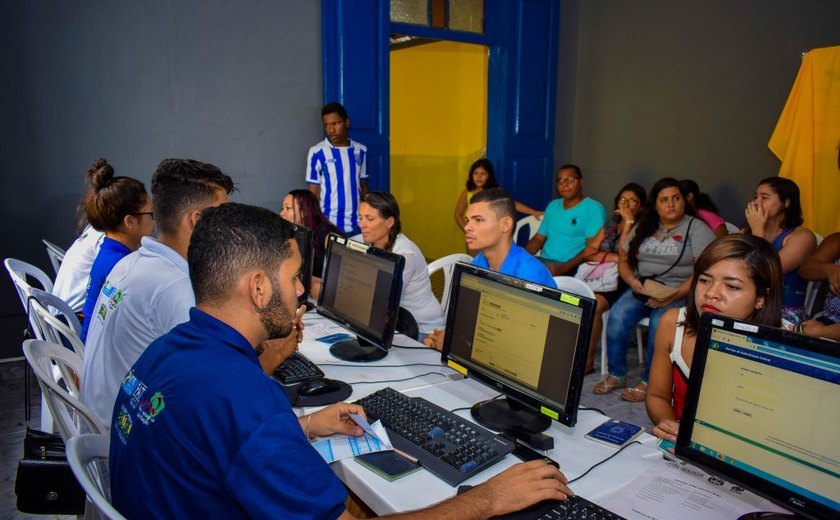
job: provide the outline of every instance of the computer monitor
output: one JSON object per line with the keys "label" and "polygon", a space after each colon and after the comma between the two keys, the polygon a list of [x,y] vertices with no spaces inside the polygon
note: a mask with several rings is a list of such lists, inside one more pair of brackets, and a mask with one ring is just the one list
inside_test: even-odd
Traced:
{"label": "computer monitor", "polygon": [[348,328],[357,335],[357,339],[336,343],[331,346],[331,353],[338,358],[350,361],[373,361],[385,357],[392,341],[398,316],[405,260],[403,256],[334,235],[329,235],[321,290],[318,301],[318,312]]}
{"label": "computer monitor", "polygon": [[300,296],[299,301],[302,304],[308,304],[308,299],[310,295],[311,288],[313,261],[313,251],[311,230],[301,225],[296,225],[296,232],[295,237],[301,256],[301,262],[300,279],[304,289],[304,293]]}
{"label": "computer monitor", "polygon": [[840,518],[840,371],[840,344],[835,342],[704,313],[700,319],[684,410],[675,451],[677,456],[738,485],[758,493],[801,517],[819,519]]}
{"label": "computer monitor", "polygon": [[555,420],[570,426],[575,425],[584,375],[586,357],[594,319],[595,301],[587,297],[548,287],[466,264],[459,263],[454,266],[442,360],[448,366],[501,392],[506,398],[477,403],[471,411],[480,424],[497,431],[516,427],[532,431],[544,431]]}

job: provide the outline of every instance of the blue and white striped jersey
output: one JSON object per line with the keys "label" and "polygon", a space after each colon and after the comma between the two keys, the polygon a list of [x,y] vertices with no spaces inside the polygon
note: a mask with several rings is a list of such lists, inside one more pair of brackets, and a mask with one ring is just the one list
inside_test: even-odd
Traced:
{"label": "blue and white striped jersey", "polygon": [[348,234],[358,232],[359,228],[358,215],[361,192],[360,179],[367,179],[366,164],[367,149],[363,144],[350,140],[350,147],[334,147],[327,138],[309,149],[307,164],[306,183],[320,185],[320,205],[325,216],[342,231]]}

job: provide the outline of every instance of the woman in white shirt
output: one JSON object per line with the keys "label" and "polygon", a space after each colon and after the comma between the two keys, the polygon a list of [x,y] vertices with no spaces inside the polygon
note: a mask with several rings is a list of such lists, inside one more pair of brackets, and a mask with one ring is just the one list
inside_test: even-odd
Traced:
{"label": "woman in white shirt", "polygon": [[373,246],[402,255],[406,259],[403,274],[403,284],[400,305],[411,313],[417,322],[422,338],[436,328],[443,328],[444,318],[441,306],[432,291],[426,261],[418,246],[401,233],[400,210],[396,200],[391,193],[379,192],[369,192],[362,200],[359,211],[361,234],[351,238]]}

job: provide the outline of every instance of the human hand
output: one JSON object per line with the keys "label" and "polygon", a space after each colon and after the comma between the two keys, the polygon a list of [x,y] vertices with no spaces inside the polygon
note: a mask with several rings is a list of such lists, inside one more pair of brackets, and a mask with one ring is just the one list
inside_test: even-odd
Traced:
{"label": "human hand", "polygon": [[622,217],[622,223],[630,222],[635,220],[635,216],[632,210],[627,206],[622,206],[615,210],[616,214]]}
{"label": "human hand", "polygon": [[443,347],[444,331],[435,328],[432,333],[428,334],[423,340],[423,344],[428,347],[436,350],[441,351]]}
{"label": "human hand", "polygon": [[307,432],[310,438],[321,437],[336,434],[359,436],[363,434],[363,430],[350,416],[350,414],[356,414],[361,416],[367,418],[364,410],[361,406],[354,404],[339,402],[331,405],[311,415],[311,419],[307,418],[308,426]]}
{"label": "human hand", "polygon": [[537,211],[532,215],[535,216],[538,220],[542,220],[544,213],[544,211]]}
{"label": "human hand", "polygon": [[833,264],[828,267],[828,275],[826,279],[830,291],[836,295],[840,295],[840,265],[836,264]]}
{"label": "human hand", "polygon": [[[674,442],[676,442],[678,433],[679,423],[676,421],[668,419],[664,419],[655,426],[652,431],[653,435],[659,438]],[[673,448],[668,450],[673,453]]]}
{"label": "human hand", "polygon": [[759,202],[755,200],[749,202],[745,210],[745,216],[750,229],[754,233],[763,233],[765,224],[767,219],[767,213]]}
{"label": "human hand", "polygon": [[541,460],[535,460],[523,463],[518,463],[492,478],[485,483],[468,492],[481,494],[481,502],[491,504],[487,516],[497,516],[520,510],[545,500],[563,500],[575,494],[567,487],[568,480],[559,470]]}
{"label": "human hand", "polygon": [[644,294],[644,284],[637,278],[633,278],[633,279],[629,285],[633,291],[634,292],[640,294]]}

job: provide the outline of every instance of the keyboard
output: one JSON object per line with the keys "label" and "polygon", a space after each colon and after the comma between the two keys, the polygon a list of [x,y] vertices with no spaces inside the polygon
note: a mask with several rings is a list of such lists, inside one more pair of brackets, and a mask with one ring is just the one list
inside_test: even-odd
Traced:
{"label": "keyboard", "polygon": [[387,431],[394,447],[418,459],[422,466],[449,484],[455,486],[502,459],[514,449],[513,443],[502,437],[422,398],[407,396],[391,388],[386,388],[355,402],[364,408],[370,421],[380,420]]}
{"label": "keyboard", "polygon": [[294,351],[274,372],[274,377],[278,379],[282,384],[288,385],[320,378],[325,376],[324,372],[308,358],[298,351]]}
{"label": "keyboard", "polygon": [[500,516],[495,516],[492,520],[627,520],[620,516],[579,496],[575,495],[563,501],[544,501],[523,510]]}

